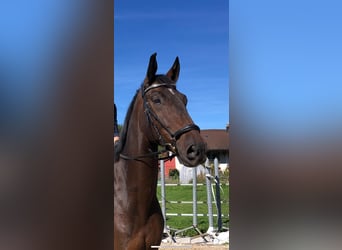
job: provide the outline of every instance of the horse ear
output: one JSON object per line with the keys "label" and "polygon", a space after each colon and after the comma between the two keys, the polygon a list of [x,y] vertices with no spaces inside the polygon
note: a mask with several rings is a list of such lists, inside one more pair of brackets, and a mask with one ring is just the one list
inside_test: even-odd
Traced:
{"label": "horse ear", "polygon": [[149,63],[147,72],[145,81],[148,83],[152,83],[154,81],[158,65],[157,66],[157,62],[156,57],[157,53],[155,53],[151,55]]}
{"label": "horse ear", "polygon": [[173,65],[167,73],[166,75],[167,75],[172,81],[177,82],[179,76],[180,70],[180,65],[178,56],[177,56]]}

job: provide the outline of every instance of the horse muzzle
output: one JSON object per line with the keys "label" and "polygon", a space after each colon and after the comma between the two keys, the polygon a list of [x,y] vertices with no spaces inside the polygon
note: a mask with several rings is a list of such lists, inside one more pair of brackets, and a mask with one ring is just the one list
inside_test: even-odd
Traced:
{"label": "horse muzzle", "polygon": [[[177,145],[178,157],[181,163],[188,167],[195,167],[202,163],[206,160],[206,145],[200,136],[198,132],[192,131],[192,132],[185,134],[177,141]],[[193,133],[197,133],[197,136],[192,136],[191,134]]]}

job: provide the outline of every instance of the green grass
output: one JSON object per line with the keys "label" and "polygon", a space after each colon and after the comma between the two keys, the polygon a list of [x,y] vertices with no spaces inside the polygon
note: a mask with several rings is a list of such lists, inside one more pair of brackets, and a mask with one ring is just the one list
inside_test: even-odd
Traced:
{"label": "green grass", "polygon": [[[165,191],[166,195],[166,213],[187,213],[192,214],[193,210],[192,203],[188,204],[181,204],[179,203],[175,204],[167,202],[169,201],[192,201],[192,186],[167,186]],[[186,217],[180,216],[167,216],[166,222],[169,227],[173,229],[182,229],[187,228],[192,226],[193,222],[193,216],[187,216]],[[221,199],[223,202],[221,205],[222,213],[225,217],[222,217],[223,226],[228,227],[229,219],[228,215],[229,213],[229,185],[221,184],[222,190],[220,191]],[[197,216],[198,227],[202,232],[206,232],[208,228],[208,216]],[[206,186],[205,185],[201,186],[197,186],[197,201],[207,201],[207,193]],[[204,204],[197,204],[197,213],[200,214],[208,214],[208,206],[205,202]],[[184,232],[184,235],[191,236],[196,235],[196,233],[193,229],[188,231]],[[157,192],[157,196],[160,202],[161,200],[161,188],[162,187],[158,186]],[[217,214],[217,210],[214,202],[212,205],[213,210],[213,214]],[[214,217],[213,220],[214,224],[214,228],[217,228],[217,217]],[[215,186],[214,188],[214,194],[215,192]]]}

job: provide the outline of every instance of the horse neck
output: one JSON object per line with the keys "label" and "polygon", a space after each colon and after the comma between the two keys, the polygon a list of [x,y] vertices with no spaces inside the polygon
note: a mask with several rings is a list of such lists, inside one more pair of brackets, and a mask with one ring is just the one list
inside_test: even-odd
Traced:
{"label": "horse neck", "polygon": [[[145,114],[142,109],[136,109],[140,106],[138,102],[135,106],[134,112],[135,117],[131,118],[127,133],[126,141],[125,146],[122,151],[122,155],[123,154],[131,157],[144,155],[153,152],[157,151],[158,145],[152,142],[149,137],[151,130],[147,123],[147,118],[146,120]],[[157,179],[158,171],[158,160],[153,156],[149,157],[136,160],[120,160],[124,162],[124,167],[127,172],[127,178],[137,178],[136,176],[147,179],[143,184],[155,188]],[[135,182],[136,184],[139,182]]]}
{"label": "horse neck", "polygon": [[135,117],[131,117],[128,128],[127,133],[125,145],[122,151],[122,153],[126,155],[135,156],[147,154],[157,150],[158,146],[155,142],[154,144],[149,137],[151,133],[151,129],[148,124],[147,119],[143,110],[139,106],[141,105],[136,103],[133,112],[131,112],[135,114]]}
{"label": "horse neck", "polygon": [[[136,197],[141,201],[139,204],[148,204],[152,202],[156,194],[158,171],[158,160],[153,157],[147,157],[142,159],[132,160],[128,160],[122,159],[117,163],[117,167],[114,168],[114,187],[116,181],[125,187],[124,189],[128,192],[135,192],[137,193]],[[127,132],[126,143],[121,153],[130,157],[138,156],[150,153],[150,150],[156,150],[158,146],[150,142],[147,135],[151,132],[145,129],[149,127],[144,126],[142,119],[146,119],[142,110],[135,114],[134,119],[131,119]],[[139,120],[139,113],[142,112]]]}

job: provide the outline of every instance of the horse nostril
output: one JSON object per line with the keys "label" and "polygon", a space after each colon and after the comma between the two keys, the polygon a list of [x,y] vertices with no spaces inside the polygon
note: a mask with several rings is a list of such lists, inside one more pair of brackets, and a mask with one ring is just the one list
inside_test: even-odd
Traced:
{"label": "horse nostril", "polygon": [[187,152],[187,156],[189,160],[192,160],[199,156],[200,152],[199,147],[195,145],[191,145],[188,149]]}

